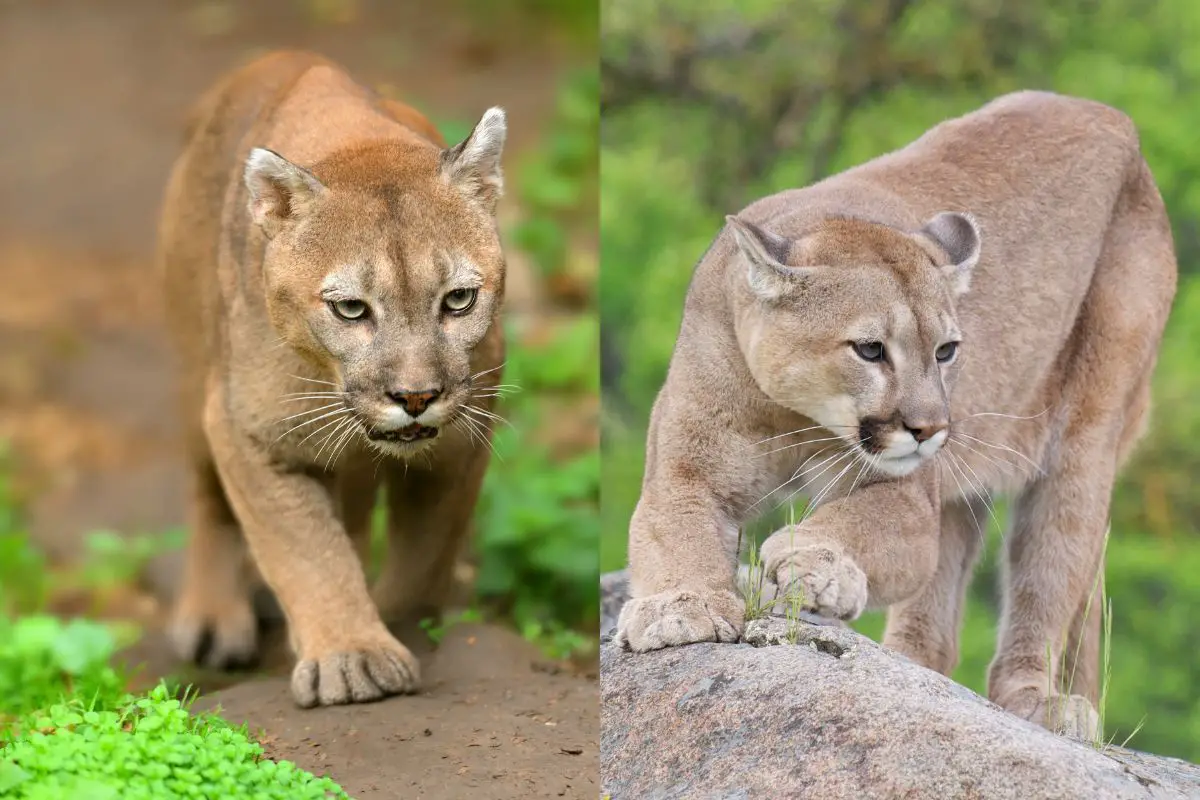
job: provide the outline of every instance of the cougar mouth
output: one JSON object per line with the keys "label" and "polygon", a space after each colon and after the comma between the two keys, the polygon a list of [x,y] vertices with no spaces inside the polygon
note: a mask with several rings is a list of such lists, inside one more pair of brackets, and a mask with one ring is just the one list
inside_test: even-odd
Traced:
{"label": "cougar mouth", "polygon": [[439,428],[429,426],[413,423],[405,427],[391,430],[370,429],[367,433],[367,438],[374,441],[383,441],[409,443],[414,441],[434,438],[439,434]]}

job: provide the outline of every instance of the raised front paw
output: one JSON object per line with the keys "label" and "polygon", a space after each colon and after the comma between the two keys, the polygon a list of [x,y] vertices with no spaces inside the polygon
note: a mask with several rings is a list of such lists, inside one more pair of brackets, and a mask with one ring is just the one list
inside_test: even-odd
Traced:
{"label": "raised front paw", "polygon": [[814,544],[782,549],[770,554],[764,565],[767,577],[778,586],[777,601],[785,604],[796,602],[802,609],[812,611],[823,617],[847,620],[856,619],[865,609],[868,598],[867,579],[865,573],[850,558],[835,547]]}
{"label": "raised front paw", "polygon": [[674,591],[628,600],[618,617],[616,643],[636,652],[641,652],[700,642],[737,642],[744,626],[745,608],[743,599],[732,591],[708,592]]}
{"label": "raised front paw", "polygon": [[231,669],[252,666],[257,658],[257,621],[250,599],[246,597],[216,597],[196,594],[192,595],[184,594],[175,606],[167,631],[168,636],[178,657],[186,661],[210,668]]}
{"label": "raised front paw", "polygon": [[419,666],[417,660],[407,648],[384,630],[369,639],[357,638],[302,653],[292,673],[291,688],[295,702],[302,708],[369,702],[391,695],[411,693],[419,687]]}
{"label": "raised front paw", "polygon": [[1102,734],[1101,723],[1098,713],[1087,698],[1079,695],[1046,694],[1039,689],[1027,688],[1005,699],[1000,703],[1007,711],[1063,736],[1085,742],[1097,742]]}

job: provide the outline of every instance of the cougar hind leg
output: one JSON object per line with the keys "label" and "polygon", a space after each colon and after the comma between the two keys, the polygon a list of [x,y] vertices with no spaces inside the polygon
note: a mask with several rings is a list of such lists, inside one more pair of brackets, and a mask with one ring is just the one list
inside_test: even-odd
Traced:
{"label": "cougar hind leg", "polygon": [[1144,426],[1151,373],[1175,289],[1176,267],[1168,221],[1145,165],[1138,162],[1116,205],[1108,234],[1075,327],[1055,409],[1055,444],[1046,454],[1043,474],[1033,480],[1015,500],[1006,556],[1007,577],[997,653],[989,672],[989,697],[1007,709],[1052,729],[1090,740],[1099,734],[1099,721],[1092,704],[1098,692],[1098,663],[1101,610],[1098,597],[1100,581],[1112,490],[1117,471]]}

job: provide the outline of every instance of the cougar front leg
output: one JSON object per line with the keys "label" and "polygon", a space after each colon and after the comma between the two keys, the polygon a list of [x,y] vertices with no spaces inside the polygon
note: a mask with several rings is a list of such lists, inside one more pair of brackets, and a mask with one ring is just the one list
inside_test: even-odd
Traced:
{"label": "cougar front leg", "polygon": [[745,604],[736,587],[737,543],[736,497],[747,503],[762,481],[748,455],[752,441],[741,439],[711,420],[700,424],[688,424],[677,411],[673,418],[656,409],[648,439],[646,475],[638,504],[630,522],[629,557],[631,599],[624,605],[618,619],[616,641],[637,652],[704,641],[737,642],[745,624]]}
{"label": "cougar front leg", "polygon": [[432,466],[393,464],[386,467],[389,542],[381,573],[371,593],[385,618],[408,621],[439,614],[449,600],[455,585],[455,566],[471,533],[475,508],[489,462],[490,450],[469,440],[455,431],[446,434],[454,438],[440,444]]}
{"label": "cougar front leg", "polygon": [[416,689],[420,672],[413,654],[387,631],[369,595],[361,562],[337,514],[332,487],[308,471],[283,469],[253,438],[239,434],[221,415],[219,401],[209,404],[205,426],[229,500],[242,525],[249,548],[266,582],[276,595],[288,620],[290,637],[298,659],[292,675],[291,688],[294,699],[302,707],[363,702]]}
{"label": "cougar front leg", "polygon": [[378,498],[380,481],[376,471],[378,466],[369,459],[358,459],[341,466],[337,476],[337,490],[341,504],[339,516],[364,569],[369,575],[371,564],[371,546],[372,522]]}
{"label": "cougar front leg", "polygon": [[982,548],[989,511],[980,501],[958,500],[943,507],[941,511],[938,564],[933,579],[914,597],[894,604],[889,608],[883,644],[922,665],[949,676],[958,664],[961,621],[967,591],[975,563]]}
{"label": "cougar front leg", "polygon": [[737,642],[744,625],[745,607],[735,585],[736,555],[735,551],[736,529],[709,497],[677,490],[669,500],[645,491],[630,523],[631,598],[623,607],[618,620],[617,641],[637,652],[704,641]]}
{"label": "cougar front leg", "polygon": [[938,522],[936,482],[928,466],[903,479],[860,486],[851,494],[824,502],[803,522],[777,530],[762,544],[761,555],[766,576],[780,587],[779,597],[795,598],[801,608],[828,617],[849,620],[857,618],[866,607],[885,607],[911,598],[924,588],[936,571],[938,556]]}

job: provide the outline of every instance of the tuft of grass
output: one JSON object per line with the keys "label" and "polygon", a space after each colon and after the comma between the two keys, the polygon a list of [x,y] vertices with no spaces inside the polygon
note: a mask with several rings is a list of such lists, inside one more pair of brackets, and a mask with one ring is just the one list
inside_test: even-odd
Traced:
{"label": "tuft of grass", "polygon": [[[794,588],[780,594],[776,586],[769,599],[765,599],[768,593],[765,572],[759,549],[752,540],[748,540],[747,555],[747,573],[745,579],[739,580],[739,587],[745,602],[745,617],[747,621],[763,618],[778,613],[781,606],[787,623],[787,634],[790,643],[795,644],[798,640],[801,621],[800,615],[805,607],[805,597],[801,588]],[[740,555],[743,533],[739,529],[738,551]],[[794,580],[789,580],[789,587],[796,585]],[[794,537],[794,526],[790,532]],[[789,518],[789,526],[793,525]]]}
{"label": "tuft of grass", "polygon": [[[1103,741],[1103,732],[1107,715],[1108,695],[1111,679],[1112,608],[1111,599],[1104,594],[1103,643],[1102,651],[1103,665],[1101,688],[1098,713],[1100,720],[1100,728],[1097,738],[1093,743],[1094,747],[1102,752],[1112,745],[1115,740],[1115,735],[1107,741]],[[1126,747],[1133,738],[1140,732],[1147,718],[1144,714],[1139,721],[1121,743],[1120,747]]]}
{"label": "tuft of grass", "polygon": [[[1101,566],[1097,573],[1088,602],[1085,607],[1084,619],[1088,617],[1098,584],[1100,592],[1102,609],[1102,665],[1100,690],[1097,711],[1100,722],[1096,737],[1092,743],[1095,749],[1103,751],[1112,745],[1115,740],[1115,735],[1104,741],[1105,722],[1108,716],[1108,701],[1112,678],[1111,658],[1113,610],[1111,598],[1107,594],[1107,588],[1102,576],[1111,530],[1111,524],[1106,531],[1102,551]],[[1146,720],[1144,715],[1121,743],[1122,747],[1127,746],[1142,728]]]}
{"label": "tuft of grass", "polygon": [[[1115,736],[1106,739],[1104,734],[1108,709],[1108,701],[1112,678],[1112,666],[1111,655],[1113,608],[1103,577],[1111,531],[1111,523],[1104,534],[1099,566],[1094,577],[1084,609],[1082,626],[1085,626],[1093,610],[1093,605],[1098,591],[1100,598],[1100,606],[1102,634],[1100,686],[1096,711],[1099,719],[1099,726],[1090,744],[1097,750],[1102,752],[1114,744]],[[1078,665],[1083,639],[1081,635],[1076,643],[1072,661],[1073,668],[1070,675],[1060,675],[1058,695],[1064,700],[1074,693],[1075,669]],[[1125,747],[1141,729],[1145,722],[1145,716],[1120,744]],[[1047,666],[1053,665],[1053,653],[1049,642],[1047,642]],[[1058,713],[1060,722],[1064,713],[1061,707]],[[1048,696],[1054,696],[1054,692],[1048,687]],[[1053,670],[1048,668],[1048,675],[1053,674]]]}
{"label": "tuft of grass", "polygon": [[[764,602],[765,573],[758,549],[751,541],[747,549],[747,574],[739,587],[745,601],[745,617],[746,621],[763,618],[769,613],[770,604]],[[739,542],[738,549],[740,553],[742,532],[739,529]]]}
{"label": "tuft of grass", "polygon": [[787,629],[789,644],[796,644],[799,636],[799,629],[801,622],[800,613],[803,609],[804,594],[798,590],[785,594]]}

